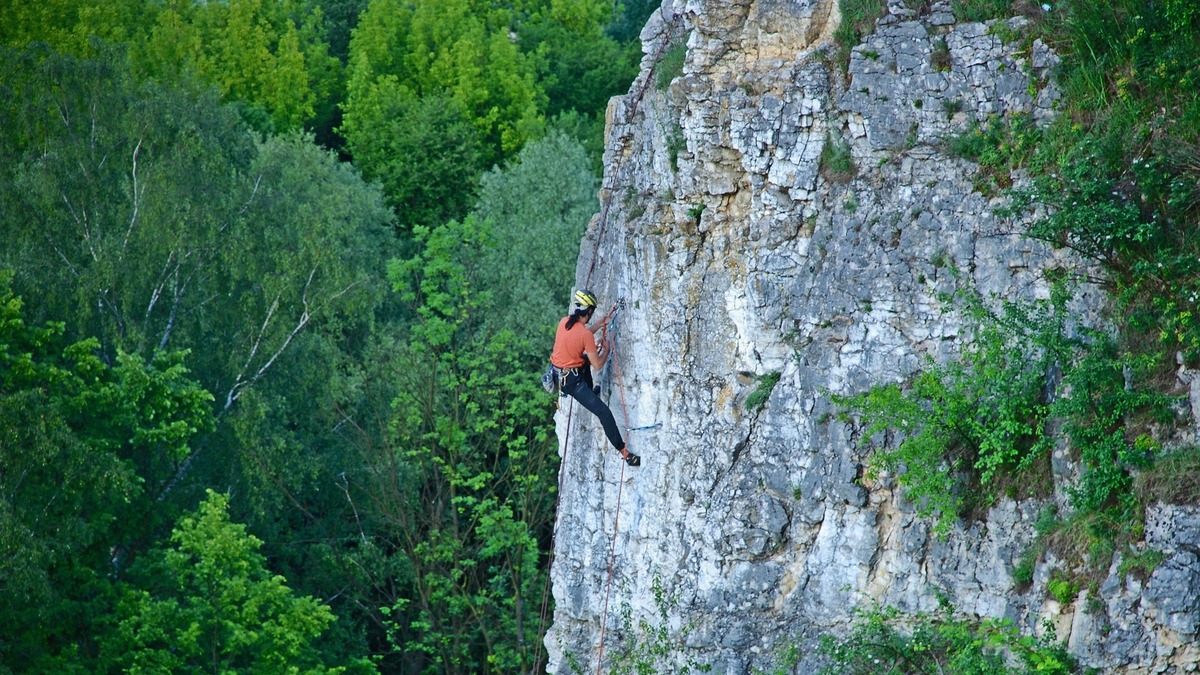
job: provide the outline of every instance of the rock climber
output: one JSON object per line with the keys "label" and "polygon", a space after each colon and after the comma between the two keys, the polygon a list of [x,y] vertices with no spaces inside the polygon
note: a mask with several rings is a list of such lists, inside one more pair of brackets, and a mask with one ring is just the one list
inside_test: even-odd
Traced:
{"label": "rock climber", "polygon": [[555,368],[562,394],[571,396],[599,419],[609,441],[621,454],[622,459],[630,466],[640,466],[640,457],[627,450],[611,410],[599,397],[597,391],[593,388],[591,368],[601,369],[608,358],[607,339],[602,340],[602,349],[597,348],[594,333],[608,326],[612,315],[606,316],[593,327],[587,325],[593,318],[596,308],[596,296],[589,290],[578,290],[575,294],[570,314],[559,322],[551,357],[551,363]]}

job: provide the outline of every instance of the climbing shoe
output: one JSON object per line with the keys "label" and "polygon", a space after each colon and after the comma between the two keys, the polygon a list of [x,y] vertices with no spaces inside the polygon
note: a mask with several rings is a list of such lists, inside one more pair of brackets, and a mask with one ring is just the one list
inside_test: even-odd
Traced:
{"label": "climbing shoe", "polygon": [[626,451],[623,456],[624,461],[631,467],[635,467],[640,466],[641,463],[640,456]]}

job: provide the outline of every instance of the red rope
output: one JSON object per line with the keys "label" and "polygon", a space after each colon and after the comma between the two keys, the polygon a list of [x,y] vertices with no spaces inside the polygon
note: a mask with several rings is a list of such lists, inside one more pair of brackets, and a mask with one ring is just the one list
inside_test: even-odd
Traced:
{"label": "red rope", "polygon": [[[620,508],[623,491],[623,482],[625,463],[622,461],[621,474],[618,484],[618,492],[614,519],[613,534],[606,587],[606,592],[602,618],[597,660],[597,674],[599,674],[602,663],[607,619],[608,608],[615,562],[615,551],[619,529],[619,518]],[[618,385],[618,392],[621,400],[623,416],[625,424],[625,452],[632,454],[630,443],[632,439],[629,430],[629,418],[625,401],[623,384],[615,342],[612,351],[612,357]]]}
{"label": "red rope", "polygon": [[[556,548],[557,531],[558,527],[557,521],[558,507],[561,503],[561,498],[564,487],[565,470],[569,448],[569,440],[573,410],[574,398],[568,397],[570,401],[568,405],[568,416],[564,438],[563,458],[558,476],[558,491],[556,495],[555,523],[552,532],[547,564],[547,578],[544,586],[539,618],[539,626],[538,635],[543,636],[546,629],[546,621],[548,617],[548,606],[550,582],[549,572],[553,565]],[[541,666],[540,661],[540,649],[532,673],[537,673]],[[606,317],[612,317],[618,308],[615,304]]]}
{"label": "red rope", "polygon": [[[631,123],[640,103],[644,96],[651,82],[681,15],[674,13],[671,23],[664,31],[658,47],[646,76],[631,104],[630,109],[626,117],[627,123]],[[602,205],[596,242],[592,252],[588,270],[583,287],[590,288],[590,281],[596,260],[596,252],[599,248],[605,232],[613,193],[611,184],[607,189]],[[625,155],[623,154],[618,157],[618,162],[612,174],[614,181],[624,163]],[[621,136],[621,144],[626,142],[631,132]]]}
{"label": "red rope", "polygon": [[[555,522],[552,532],[550,550],[548,554],[547,573],[543,596],[538,634],[544,637],[551,573],[556,545],[558,525],[558,514],[561,503],[569,440],[571,418],[573,410],[573,399],[568,410],[567,432],[564,436],[563,458],[560,467],[555,513]],[[626,120],[631,122],[648,88],[680,18],[680,14],[674,14],[670,24],[665,30],[646,76],[631,104]],[[622,493],[624,470],[623,463],[618,488],[617,515],[614,519],[614,529],[600,639],[597,666],[599,672],[603,652],[605,628],[615,557],[615,549],[619,520],[619,511]],[[596,241],[591,253],[588,270],[583,288],[589,287],[596,260],[596,254],[604,237],[613,193],[611,185],[607,189],[602,205]],[[613,354],[626,428],[626,450],[629,451],[629,435],[628,416],[625,403],[615,348]],[[625,156],[621,154],[612,174],[615,179],[624,163]],[[541,667],[539,655],[535,662],[533,672],[537,673]],[[626,143],[629,133],[621,137],[621,144]]]}

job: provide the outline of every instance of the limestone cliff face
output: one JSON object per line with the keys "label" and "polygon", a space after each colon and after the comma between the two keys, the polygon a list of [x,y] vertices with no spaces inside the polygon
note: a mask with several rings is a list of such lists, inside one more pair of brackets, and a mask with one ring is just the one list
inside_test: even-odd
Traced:
{"label": "limestone cliff face", "polygon": [[[577,286],[591,286],[605,303],[625,301],[616,321],[616,361],[602,377],[605,397],[624,427],[646,427],[627,434],[644,466],[624,468],[591,414],[564,404],[557,418],[564,463],[552,585],[557,607],[547,639],[551,672],[594,672],[603,632],[605,671],[631,646],[639,622],[666,626],[680,642],[676,658],[711,664],[717,673],[749,673],[772,664],[772,653],[791,643],[809,651],[817,635],[846,629],[855,609],[876,602],[914,612],[936,609],[939,591],[966,614],[1010,618],[1031,634],[1050,620],[1086,665],[1129,672],[1154,672],[1200,660],[1195,641],[1200,610],[1200,514],[1177,507],[1158,507],[1148,515],[1147,542],[1168,557],[1146,582],[1112,572],[1095,597],[1060,607],[1046,592],[1051,572],[1065,563],[1050,556],[1038,566],[1032,587],[1017,592],[1010,575],[1044,503],[1003,501],[980,519],[939,540],[886,478],[874,483],[860,479],[871,442],[832,416],[830,393],[854,393],[913,374],[927,358],[948,359],[959,351],[963,321],[937,298],[958,285],[949,270],[958,270],[984,294],[1015,300],[1047,296],[1047,271],[1080,264],[1018,234],[1020,226],[994,216],[998,202],[977,190],[973,163],[947,155],[944,142],[990,115],[1051,116],[1056,98],[1049,71],[1056,59],[1042,44],[1016,55],[985,24],[957,22],[946,2],[919,15],[897,3],[852,56],[847,74],[824,53],[839,19],[836,0],[667,0],[644,30],[645,69],[629,95],[612,103],[606,158],[605,217],[594,222],[581,249]],[[665,41],[687,43],[684,73],[662,89],[650,67]],[[854,177],[822,171],[822,151],[829,146],[850,151]],[[770,372],[781,376],[764,407],[747,407],[744,400]],[[1084,294],[1077,302],[1082,323],[1099,307],[1099,293]],[[1067,457],[1055,459],[1060,482],[1075,470]],[[796,672],[810,672],[815,662],[807,656]]]}

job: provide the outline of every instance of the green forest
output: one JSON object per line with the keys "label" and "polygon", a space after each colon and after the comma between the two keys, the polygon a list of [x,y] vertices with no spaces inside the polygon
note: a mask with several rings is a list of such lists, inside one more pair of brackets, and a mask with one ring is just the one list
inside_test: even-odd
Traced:
{"label": "green forest", "polygon": [[580,237],[595,210],[605,106],[629,87],[642,56],[638,33],[657,4],[646,0],[110,0],[1,0],[0,10],[0,473],[0,672],[461,672],[534,672],[544,660],[546,566],[558,486],[552,403],[536,380],[572,287]]}
{"label": "green forest", "polygon": [[[659,3],[649,0],[0,0],[0,672],[539,673],[551,604],[545,580],[558,484],[552,401],[537,383],[561,308],[567,304],[581,235],[596,209],[605,105],[630,87],[642,55],[637,33]],[[979,121],[943,150],[976,161],[978,191],[1007,197],[1014,222],[1035,222],[1028,235],[1074,251],[1102,272],[1085,280],[1064,270],[1051,302],[994,309],[966,291],[946,299],[978,328],[958,363],[932,365],[909,381],[841,400],[847,419],[878,431],[917,421],[904,442],[873,457],[876,468],[907,467],[899,482],[941,533],[1003,496],[1045,498],[1053,489],[1049,449],[1065,442],[1083,474],[1069,489],[1071,513],[1045,512],[1013,578],[1026,587],[1047,550],[1082,563],[1051,581],[1051,592],[1064,604],[1101,579],[1116,555],[1124,573],[1148,575],[1162,555],[1143,547],[1144,508],[1154,501],[1200,503],[1200,453],[1172,437],[1185,399],[1174,372],[1200,364],[1200,6],[1190,0],[1036,3],[1025,0],[952,0],[960,21],[1025,16],[1020,28],[997,22],[992,30],[1019,51],[1041,40],[1060,53],[1060,113],[1048,129],[1019,116]],[[964,672],[1001,672],[987,645],[1004,644],[1041,673],[1071,668],[1058,646],[949,616],[903,617],[874,612],[825,654],[837,672],[873,672],[867,654],[882,642],[906,663],[960,661]],[[883,0],[843,0],[830,68],[844,67],[851,49],[887,9]],[[1071,290],[1086,280],[1110,295],[1111,331],[1067,332]]]}

